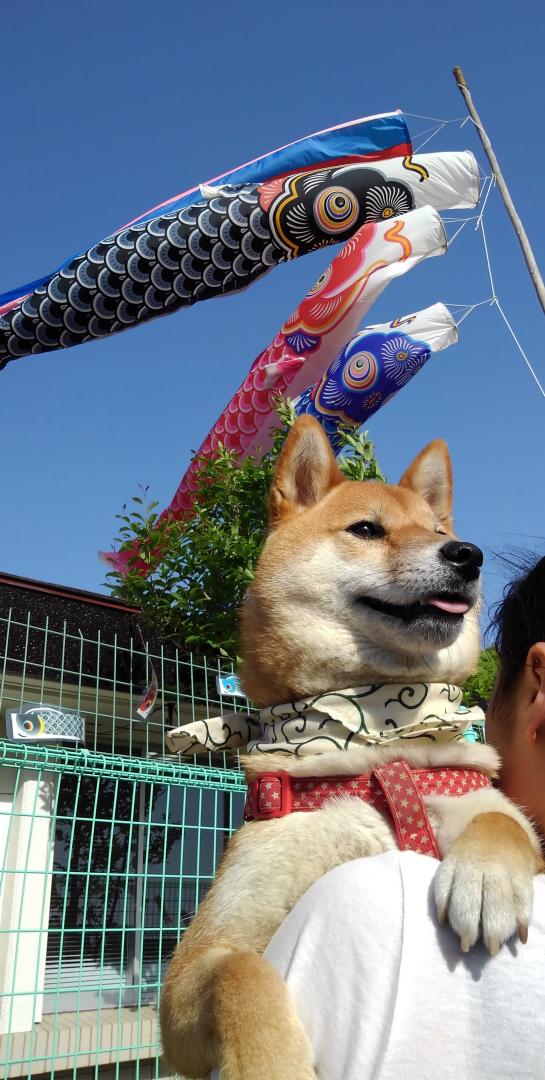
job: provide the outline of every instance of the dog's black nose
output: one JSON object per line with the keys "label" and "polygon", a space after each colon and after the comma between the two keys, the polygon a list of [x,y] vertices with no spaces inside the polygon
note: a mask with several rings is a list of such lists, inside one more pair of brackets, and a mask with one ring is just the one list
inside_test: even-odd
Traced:
{"label": "dog's black nose", "polygon": [[445,543],[440,549],[440,553],[449,563],[453,564],[467,581],[474,580],[479,577],[480,569],[483,563],[483,553],[477,546],[471,543],[455,540]]}

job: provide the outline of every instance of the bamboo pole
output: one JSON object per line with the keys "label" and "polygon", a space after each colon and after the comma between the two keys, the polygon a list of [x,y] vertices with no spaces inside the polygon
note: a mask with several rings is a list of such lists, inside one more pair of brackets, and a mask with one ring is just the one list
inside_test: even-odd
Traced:
{"label": "bamboo pole", "polygon": [[452,70],[459,89],[464,99],[470,116],[474,122],[485,152],[490,163],[494,177],[503,199],[508,214],[518,239],[543,312],[545,313],[545,285],[524,228],[510,195],[509,191],[502,175],[499,164],[488,137],[473,103],[471,95],[461,68],[457,66]]}

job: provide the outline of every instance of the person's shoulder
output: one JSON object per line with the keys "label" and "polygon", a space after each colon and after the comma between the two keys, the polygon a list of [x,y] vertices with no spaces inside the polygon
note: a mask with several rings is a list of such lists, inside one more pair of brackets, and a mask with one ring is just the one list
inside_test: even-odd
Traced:
{"label": "person's shoulder", "polygon": [[545,935],[545,872],[535,876],[534,883],[533,911],[532,914],[531,925],[540,927],[542,933]]}
{"label": "person's shoulder", "polygon": [[545,903],[545,874],[543,872],[536,876],[534,883],[534,887],[537,895],[540,895],[541,901]]}
{"label": "person's shoulder", "polygon": [[329,895],[340,893],[346,896],[348,892],[358,891],[373,892],[385,890],[399,892],[414,883],[426,889],[432,880],[439,864],[435,859],[412,852],[393,849],[387,852],[347,862],[331,870],[313,886],[313,890]]}

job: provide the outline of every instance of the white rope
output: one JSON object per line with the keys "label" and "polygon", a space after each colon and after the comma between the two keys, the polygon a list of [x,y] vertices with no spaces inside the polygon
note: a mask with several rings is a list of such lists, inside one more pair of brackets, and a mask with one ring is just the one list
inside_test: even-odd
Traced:
{"label": "white rope", "polygon": [[443,215],[442,220],[443,220],[443,224],[447,225],[451,223],[461,222],[462,221],[466,222],[478,219],[478,215],[475,214],[473,215],[447,216]]}
{"label": "white rope", "polygon": [[446,123],[442,123],[433,131],[431,135],[416,147],[413,150],[413,155],[418,153],[441,131],[446,127]]}
{"label": "white rope", "polygon": [[434,132],[438,130],[437,125],[433,125],[414,134],[413,138],[414,142],[430,132]]}
{"label": "white rope", "polygon": [[[494,302],[494,297],[490,297],[480,302],[474,303],[469,305],[465,304],[446,304],[445,306],[450,309],[453,309],[452,313],[457,327],[478,307],[486,305],[491,306]],[[464,312],[458,317],[458,312]]]}
{"label": "white rope", "polygon": [[470,115],[468,115],[466,119],[473,123],[475,127],[486,135],[486,132],[484,132],[484,128]]}
{"label": "white rope", "polygon": [[513,329],[497,297],[493,296],[486,300],[469,306],[463,305],[444,305],[450,308],[462,307],[466,307],[465,312],[458,318],[454,314],[454,320],[457,327],[478,307],[486,305],[490,307],[496,307],[509,331],[526,365],[542,396],[545,398],[545,390],[527,355]]}
{"label": "white rope", "polygon": [[531,375],[539,389],[541,394],[545,399],[545,390],[536,373],[530,361],[505,314],[497,297],[494,297],[494,303],[498,310],[510,333],[529,370]]}
{"label": "white rope", "polygon": [[[462,221],[462,223],[450,239],[449,239],[447,235],[447,247],[450,248],[466,226],[471,219],[467,218]],[[445,226],[448,222],[444,222]]]}
{"label": "white rope", "polygon": [[495,185],[495,178],[492,176],[488,178],[488,186],[482,205],[480,212],[477,217],[477,224],[474,229],[477,230],[481,224],[486,206],[490,193],[492,189]]}
{"label": "white rope", "polygon": [[468,310],[463,314],[456,324],[458,326],[477,308],[484,305],[492,306],[495,302],[495,298],[490,298],[486,300],[476,304],[470,306]]}
{"label": "white rope", "polygon": [[432,131],[424,141],[418,143],[413,150],[413,154],[417,154],[438,134],[447,126],[453,124],[460,124],[461,127],[467,121],[468,117],[460,117],[449,119],[439,118],[422,114],[416,114],[402,110],[402,114],[407,117],[430,120],[434,121],[438,126],[433,129],[425,129],[413,137],[415,142],[430,131]]}
{"label": "white rope", "polygon": [[482,216],[479,225],[482,238],[488,274],[492,292],[492,296],[496,299],[496,292],[494,279],[492,271],[489,252],[484,225],[484,222]]}
{"label": "white rope", "polygon": [[461,325],[464,320],[475,310],[476,305],[471,305],[465,313],[457,320],[455,318],[455,322],[457,329]]}
{"label": "white rope", "polygon": [[495,297],[491,296],[482,301],[469,304],[453,304],[449,303],[445,304],[446,307],[456,309],[461,309],[465,310],[470,309],[472,310],[481,306],[490,305],[495,301]]}
{"label": "white rope", "polygon": [[[496,294],[496,288],[484,223],[484,215],[490,193],[495,185],[495,178],[491,175],[481,209],[479,214],[465,220],[448,243],[449,248],[469,220],[477,220],[476,229],[480,230],[483,246],[487,271],[491,289],[491,296],[487,299],[475,304],[467,305],[450,304],[444,305],[450,308],[462,310],[463,314],[457,319],[455,314],[455,320],[457,327],[478,307],[486,305],[496,307],[525,363],[542,396],[545,398],[545,390],[524,349],[506,315]],[[448,224],[448,220],[443,223]]]}
{"label": "white rope", "polygon": [[[519,340],[504,311],[496,294],[495,283],[491,264],[491,260],[486,235],[483,217],[484,205],[479,216],[478,227],[481,233],[487,269],[492,292],[492,305],[496,307],[505,324],[542,396],[545,398],[545,390],[526,353]],[[493,177],[488,191],[490,191],[495,179]]]}
{"label": "white rope", "polygon": [[458,123],[461,121],[465,122],[470,117],[460,117],[451,119],[439,118],[423,114],[415,114],[402,109],[401,111],[404,116],[415,118],[431,120],[443,125]]}

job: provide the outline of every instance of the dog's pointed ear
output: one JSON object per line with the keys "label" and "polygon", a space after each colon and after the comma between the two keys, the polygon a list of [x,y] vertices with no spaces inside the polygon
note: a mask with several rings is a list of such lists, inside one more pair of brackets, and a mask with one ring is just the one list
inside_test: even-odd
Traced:
{"label": "dog's pointed ear", "polygon": [[310,416],[303,416],[296,421],[283,446],[276,468],[271,489],[269,511],[269,527],[273,529],[290,515],[310,507],[322,499],[328,491],[345,479],[338,466],[330,444],[319,422]]}
{"label": "dog's pointed ear", "polygon": [[401,478],[399,485],[414,491],[428,502],[436,514],[438,521],[448,529],[452,529],[452,469],[450,456],[447,444],[443,439],[437,439],[428,444],[417,456]]}

